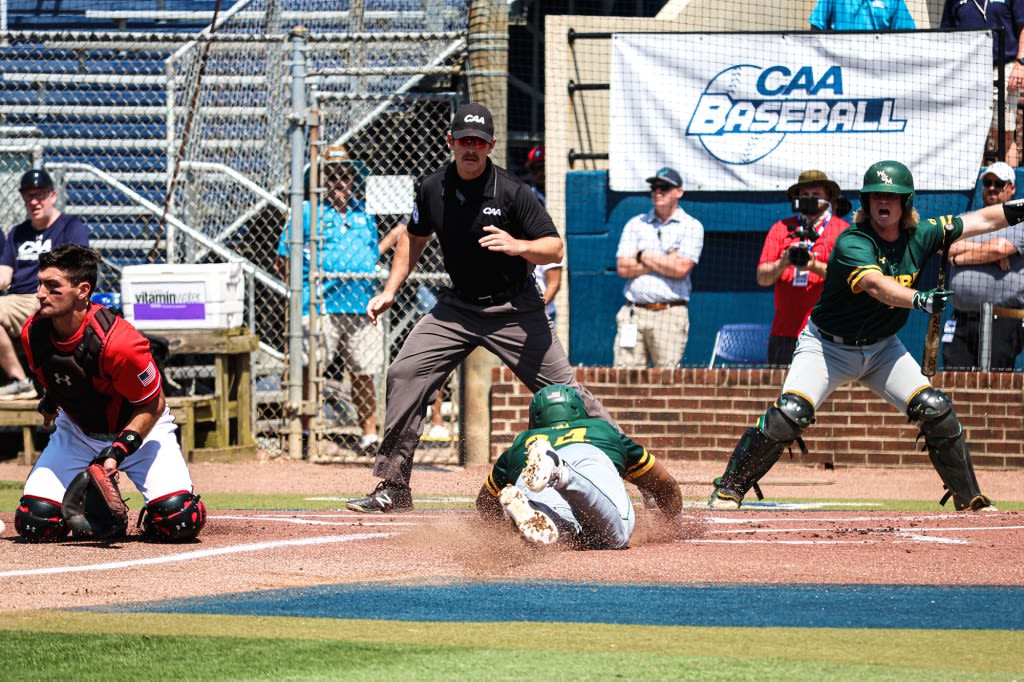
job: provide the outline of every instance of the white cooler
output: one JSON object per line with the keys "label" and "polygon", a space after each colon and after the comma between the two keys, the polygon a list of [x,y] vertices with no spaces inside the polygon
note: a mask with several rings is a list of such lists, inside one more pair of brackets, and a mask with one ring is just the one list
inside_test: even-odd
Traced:
{"label": "white cooler", "polygon": [[153,264],[125,266],[122,271],[121,294],[124,315],[137,329],[224,329],[240,327],[243,319],[244,303],[244,280],[241,262],[212,264]]}

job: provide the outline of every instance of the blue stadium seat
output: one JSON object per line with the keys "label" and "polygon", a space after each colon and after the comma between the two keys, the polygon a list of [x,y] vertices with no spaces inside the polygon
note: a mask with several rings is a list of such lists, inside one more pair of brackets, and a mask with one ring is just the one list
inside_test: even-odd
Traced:
{"label": "blue stadium seat", "polygon": [[716,334],[709,367],[713,368],[717,360],[721,364],[762,365],[767,364],[767,346],[770,329],[770,324],[739,323],[723,325]]}

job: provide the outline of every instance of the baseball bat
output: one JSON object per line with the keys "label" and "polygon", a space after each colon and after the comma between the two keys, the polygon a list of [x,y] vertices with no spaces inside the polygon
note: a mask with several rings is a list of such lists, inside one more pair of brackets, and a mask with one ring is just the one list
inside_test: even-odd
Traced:
{"label": "baseball bat", "polygon": [[[922,367],[922,375],[931,378],[936,372],[941,334],[941,312],[933,314],[930,318],[925,340]],[[936,286],[937,290],[944,289],[946,280],[948,265],[949,236],[953,225],[949,223],[945,228],[941,258]]]}

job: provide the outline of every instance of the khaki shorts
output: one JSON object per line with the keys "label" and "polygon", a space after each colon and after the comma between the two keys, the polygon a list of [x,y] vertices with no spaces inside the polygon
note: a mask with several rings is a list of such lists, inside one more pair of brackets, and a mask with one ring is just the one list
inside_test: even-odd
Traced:
{"label": "khaki shorts", "polygon": [[40,305],[35,294],[9,294],[0,297],[0,317],[3,327],[12,339],[19,339],[22,328],[27,320],[39,309]]}
{"label": "khaki shorts", "polygon": [[[1020,91],[1015,89],[1011,90],[1008,84],[1012,63],[1006,66],[1004,87],[1005,91],[1005,108],[1003,112],[1003,119],[1006,132],[1012,132],[1016,129],[1017,113]],[[993,115],[990,128],[994,131],[998,129],[998,85],[994,83],[993,88]],[[993,82],[995,83],[998,76],[998,68],[993,72]]]}
{"label": "khaki shorts", "polygon": [[[334,314],[319,317],[322,353],[320,358],[321,366],[329,365],[336,356],[340,356],[347,371],[360,375],[376,374],[383,371],[384,363],[384,338],[383,329],[378,325],[373,325],[367,316],[362,314]],[[304,332],[303,363],[308,365],[309,318],[304,318],[303,322]]]}

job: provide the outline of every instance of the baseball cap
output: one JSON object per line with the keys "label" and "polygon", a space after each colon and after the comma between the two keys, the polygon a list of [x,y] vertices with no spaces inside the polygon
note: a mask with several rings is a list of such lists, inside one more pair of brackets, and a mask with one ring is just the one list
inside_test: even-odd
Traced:
{"label": "baseball cap", "polygon": [[524,165],[528,169],[535,165],[543,165],[545,160],[544,148],[541,144],[530,149],[527,155],[526,161]]}
{"label": "baseball cap", "polygon": [[647,178],[645,182],[652,183],[659,182],[664,182],[676,188],[682,188],[682,182],[681,177],[675,169],[668,167],[663,167],[657,171],[655,175]]}
{"label": "baseball cap", "polygon": [[1015,173],[1012,167],[1004,162],[996,162],[991,165],[984,171],[983,175],[993,175],[1000,180],[1006,182],[1015,183]]}
{"label": "baseball cap", "polygon": [[494,127],[491,113],[482,105],[475,103],[470,103],[462,106],[456,111],[451,124],[451,131],[454,139],[459,139],[467,137],[476,137],[490,141],[494,141]]}
{"label": "baseball cap", "polygon": [[38,189],[53,190],[55,186],[51,177],[45,170],[35,169],[27,172],[21,177],[20,184],[20,191],[24,191],[32,189]]}

